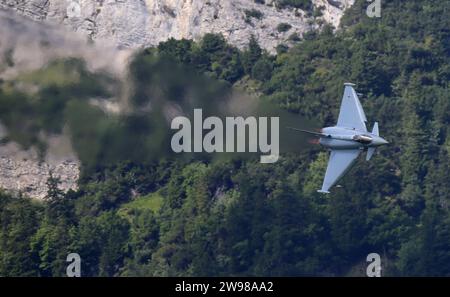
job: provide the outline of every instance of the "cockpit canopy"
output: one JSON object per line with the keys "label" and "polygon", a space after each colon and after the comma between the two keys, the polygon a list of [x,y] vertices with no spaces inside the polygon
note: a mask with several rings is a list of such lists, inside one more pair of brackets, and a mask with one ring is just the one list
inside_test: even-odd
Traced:
{"label": "cockpit canopy", "polygon": [[372,137],[365,135],[355,135],[354,137],[353,135],[353,140],[354,140],[360,143],[365,144],[370,144],[372,141],[373,140]]}

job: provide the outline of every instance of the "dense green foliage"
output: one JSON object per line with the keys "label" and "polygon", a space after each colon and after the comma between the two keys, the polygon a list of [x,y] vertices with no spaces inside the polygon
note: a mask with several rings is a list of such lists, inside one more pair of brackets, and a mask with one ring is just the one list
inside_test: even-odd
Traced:
{"label": "dense green foliage", "polygon": [[[221,81],[220,86],[238,84],[257,92],[287,109],[315,119],[322,125],[335,124],[344,81],[357,83],[368,118],[380,121],[381,133],[393,144],[384,148],[369,162],[360,162],[342,181],[343,188],[336,188],[328,197],[318,194],[328,156],[318,148],[295,154],[284,154],[277,163],[269,165],[250,160],[205,161],[132,159],[102,162],[82,180],[78,191],[64,194],[58,190],[58,179],[50,178],[47,201],[41,203],[0,193],[0,275],[49,275],[62,276],[65,272],[65,256],[75,251],[82,257],[82,275],[127,276],[159,276],[268,275],[281,276],[354,274],[369,253],[376,252],[383,256],[383,275],[450,275],[450,169],[450,99],[448,90],[450,75],[450,3],[446,1],[398,1],[383,1],[382,17],[371,19],[365,16],[365,1],[359,1],[346,13],[340,30],[335,35],[330,28],[304,35],[302,42],[287,52],[274,56],[262,51],[253,37],[247,50],[241,51],[227,44],[221,36],[207,34],[200,43],[170,40],[140,54],[131,66],[134,85],[138,86],[131,99],[134,106],[144,106],[155,97],[176,100],[186,92],[181,75],[166,81],[158,69],[172,69],[174,63],[193,73]],[[0,116],[3,122],[9,113],[3,107],[17,105],[2,93]],[[54,125],[43,121],[43,129]]]}

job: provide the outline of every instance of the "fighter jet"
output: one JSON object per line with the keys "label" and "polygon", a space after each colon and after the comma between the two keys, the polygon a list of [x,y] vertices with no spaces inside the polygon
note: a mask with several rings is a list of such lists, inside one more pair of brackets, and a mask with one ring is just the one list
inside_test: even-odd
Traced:
{"label": "fighter jet", "polygon": [[325,176],[322,187],[318,192],[323,193],[329,193],[330,188],[334,186],[345,174],[353,165],[362,151],[367,151],[366,160],[369,161],[378,147],[389,143],[379,135],[378,123],[375,121],[372,132],[368,132],[366,126],[367,119],[356,92],[353,87],[356,85],[346,82],[338,119],[336,126],[323,128],[320,132],[315,132],[293,128],[296,130],[314,135],[319,137],[319,143],[331,151]]}

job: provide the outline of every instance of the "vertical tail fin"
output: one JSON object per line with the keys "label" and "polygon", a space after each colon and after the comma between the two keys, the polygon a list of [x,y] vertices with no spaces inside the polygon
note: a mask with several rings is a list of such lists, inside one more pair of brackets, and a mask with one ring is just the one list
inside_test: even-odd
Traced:
{"label": "vertical tail fin", "polygon": [[372,134],[377,135],[375,136],[379,136],[379,131],[378,122],[375,122],[372,130]]}

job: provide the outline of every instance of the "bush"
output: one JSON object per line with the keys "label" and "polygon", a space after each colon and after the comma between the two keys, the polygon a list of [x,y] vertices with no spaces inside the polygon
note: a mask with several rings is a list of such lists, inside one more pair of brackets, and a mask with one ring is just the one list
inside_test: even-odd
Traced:
{"label": "bush", "polygon": [[312,8],[312,4],[310,0],[276,0],[275,3],[277,7],[282,8],[291,7],[295,8],[299,8],[303,10],[309,10]]}
{"label": "bush", "polygon": [[289,31],[292,27],[290,24],[286,23],[280,23],[277,27],[278,32],[285,32]]}
{"label": "bush", "polygon": [[278,54],[282,54],[287,52],[289,48],[287,48],[289,47],[283,44],[279,44],[276,48],[277,55]]}
{"label": "bush", "polygon": [[249,9],[245,10],[245,20],[247,23],[251,23],[251,19],[254,18],[261,20],[263,18],[264,14],[260,11],[256,9]]}
{"label": "bush", "polygon": [[291,41],[296,42],[301,41],[301,39],[298,33],[296,32],[295,32],[291,34],[288,39]]}

